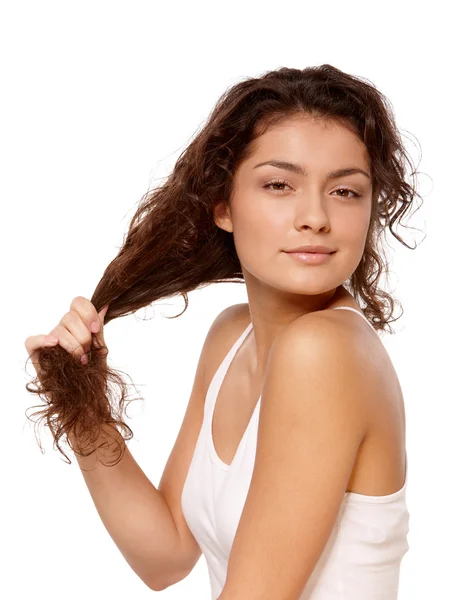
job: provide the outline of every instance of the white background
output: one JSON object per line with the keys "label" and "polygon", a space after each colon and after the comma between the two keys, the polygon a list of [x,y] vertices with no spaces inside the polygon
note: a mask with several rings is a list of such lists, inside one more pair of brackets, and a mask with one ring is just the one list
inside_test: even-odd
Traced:
{"label": "white background", "polygon": [[[3,417],[1,444],[1,506],[2,526],[0,596],[7,598],[144,598],[153,595],[127,564],[101,522],[74,458],[69,466],[53,445],[48,428],[39,431],[43,455],[25,411],[39,400],[24,388],[34,373],[23,344],[27,336],[50,331],[79,294],[90,298],[103,272],[118,251],[137,202],[158,178],[164,177],[225,90],[241,79],[283,66],[299,67],[328,63],[373,82],[392,102],[398,126],[420,172],[419,189],[425,203],[408,224],[422,231],[397,230],[417,250],[409,250],[390,236],[392,291],[404,307],[404,316],[394,325],[395,335],[382,337],[400,378],[406,404],[409,475],[407,498],[410,514],[409,550],[401,563],[400,600],[466,598],[471,592],[471,401],[471,306],[469,293],[472,251],[471,120],[471,64],[466,59],[471,33],[464,2],[329,3],[305,2],[113,2],[83,1],[2,2],[0,10],[1,92],[1,311],[3,335],[1,354]],[[128,422],[135,435],[128,448],[156,487],[182,421],[202,344],[212,320],[226,306],[247,300],[244,284],[219,284],[191,294],[189,310],[175,320],[164,319],[183,310],[183,300],[175,298],[111,323],[106,329],[111,365],[127,373],[146,402],[130,404]],[[211,598],[203,555],[190,576],[159,594],[161,598]]]}

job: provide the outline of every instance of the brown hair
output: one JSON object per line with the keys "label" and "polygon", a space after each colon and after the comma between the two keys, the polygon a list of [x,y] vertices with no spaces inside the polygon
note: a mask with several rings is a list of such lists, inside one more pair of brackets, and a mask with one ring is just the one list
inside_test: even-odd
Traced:
{"label": "brown hair", "polygon": [[[233,178],[239,165],[250,156],[254,148],[253,141],[273,125],[290,116],[306,115],[337,121],[353,130],[364,143],[370,158],[373,187],[371,219],[363,257],[349,280],[350,291],[365,304],[363,311],[376,330],[385,330],[392,319],[394,301],[390,294],[378,287],[378,280],[387,269],[381,235],[388,229],[405,246],[411,249],[393,230],[393,226],[411,206],[417,191],[406,180],[406,166],[412,164],[396,127],[389,101],[367,80],[347,74],[329,64],[301,69],[282,68],[239,82],[224,93],[215,106],[204,126],[178,158],[172,172],[163,183],[143,196],[132,219],[124,242],[117,255],[107,267],[90,300],[98,312],[109,303],[105,322],[130,314],[159,300],[182,295],[187,310],[189,292],[212,283],[244,281],[232,234],[219,228],[213,220],[213,208],[222,201],[230,202]],[[88,457],[86,441],[123,426],[130,440],[134,433],[123,420],[127,386],[119,374],[100,359],[99,349],[93,345],[88,354],[89,364],[81,365],[65,350],[60,345],[39,349],[38,358],[42,376],[25,385],[28,391],[43,396],[48,406],[37,413],[47,424],[61,453],[71,462],[57,443],[64,434],[71,448],[69,435],[81,443],[73,450]],[[111,386],[114,382],[118,388],[118,401],[115,405]],[[125,449],[119,442],[119,454],[116,465]]]}

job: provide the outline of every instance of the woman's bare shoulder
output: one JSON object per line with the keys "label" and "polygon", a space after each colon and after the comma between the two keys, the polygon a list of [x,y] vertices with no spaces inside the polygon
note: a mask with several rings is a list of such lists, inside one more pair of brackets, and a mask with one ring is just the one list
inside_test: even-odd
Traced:
{"label": "woman's bare shoulder", "polygon": [[226,307],[217,315],[210,328],[204,345],[205,349],[205,369],[207,373],[213,373],[215,369],[250,322],[250,313],[248,303],[241,303]]}
{"label": "woman's bare shoulder", "polygon": [[242,303],[225,307],[217,316],[210,327],[209,334],[212,338],[211,346],[214,347],[222,344],[226,347],[232,338],[235,340],[250,323],[250,315],[248,303]]}

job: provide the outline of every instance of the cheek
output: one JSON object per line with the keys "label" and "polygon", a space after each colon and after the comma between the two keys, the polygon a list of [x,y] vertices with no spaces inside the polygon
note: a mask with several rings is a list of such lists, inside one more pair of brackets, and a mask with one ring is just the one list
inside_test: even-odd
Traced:
{"label": "cheek", "polygon": [[233,220],[235,233],[241,238],[245,237],[250,238],[249,242],[254,243],[265,240],[269,240],[276,244],[281,242],[280,236],[287,231],[288,223],[288,217],[280,211],[276,211],[269,203],[259,203],[255,201],[252,203],[248,202],[245,206],[241,205],[238,212],[234,214]]}
{"label": "cheek", "polygon": [[347,213],[341,214],[339,219],[332,219],[332,225],[334,232],[340,232],[343,240],[344,239],[349,243],[357,244],[364,243],[370,224],[370,212],[365,210],[363,206],[363,210],[354,211],[350,214]]}
{"label": "cheek", "polygon": [[369,224],[362,221],[358,221],[358,222],[354,220],[346,229],[346,234],[345,239],[350,243],[354,245],[364,245],[366,236],[368,230]]}
{"label": "cheek", "polygon": [[245,210],[235,214],[233,219],[234,241],[237,252],[241,260],[246,263],[247,260],[252,263],[256,260],[269,258],[275,254],[282,248],[287,246],[287,233],[288,229],[287,222],[280,214],[263,207],[253,205]]}
{"label": "cheek", "polygon": [[365,214],[365,218],[361,225],[360,224],[359,237],[361,238],[363,246],[365,243],[367,234],[370,226],[371,218],[371,212],[367,212],[369,213]]}

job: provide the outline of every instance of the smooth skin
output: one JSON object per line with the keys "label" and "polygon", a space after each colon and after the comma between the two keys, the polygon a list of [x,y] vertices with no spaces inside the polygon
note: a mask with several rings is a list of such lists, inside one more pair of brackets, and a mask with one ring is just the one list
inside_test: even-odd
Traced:
{"label": "smooth skin", "polygon": [[[255,463],[249,490],[230,553],[225,584],[218,600],[286,600],[299,598],[329,539],[360,453],[371,465],[373,440],[386,430],[400,444],[397,384],[393,377],[387,392],[384,385],[391,373],[378,357],[382,344],[362,321],[347,311],[329,311],[339,299],[339,292],[363,258],[371,216],[373,188],[369,153],[355,132],[339,123],[303,116],[287,118],[255,140],[254,152],[237,168],[230,205],[223,202],[214,209],[215,224],[233,235],[247,290],[252,330],[245,341],[250,378],[263,382]],[[327,261],[316,266],[297,261],[285,251],[306,244],[322,244],[336,251]],[[357,172],[330,177],[332,172],[357,168]]]}
{"label": "smooth skin", "polygon": [[[247,342],[253,346],[252,373],[263,378],[271,346],[277,335],[287,325],[304,314],[328,308],[336,299],[337,290],[350,278],[363,256],[371,216],[372,180],[360,172],[328,180],[328,174],[337,168],[356,167],[370,175],[370,158],[363,143],[354,132],[337,123],[305,116],[288,118],[255,140],[255,153],[242,163],[235,174],[233,194],[229,206],[222,202],[214,208],[214,221],[218,227],[232,234],[246,284],[253,329]],[[307,244],[321,244],[337,250],[323,265],[311,266],[300,263],[283,251]],[[301,166],[307,174],[270,165],[257,166],[269,160],[285,161]]]}

